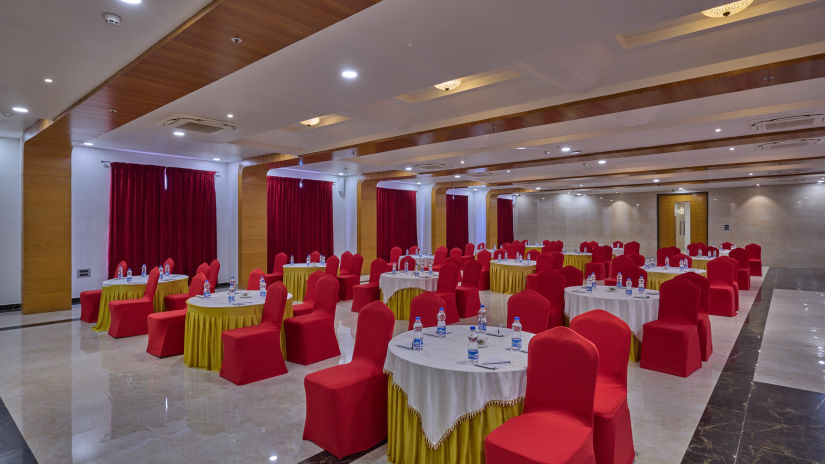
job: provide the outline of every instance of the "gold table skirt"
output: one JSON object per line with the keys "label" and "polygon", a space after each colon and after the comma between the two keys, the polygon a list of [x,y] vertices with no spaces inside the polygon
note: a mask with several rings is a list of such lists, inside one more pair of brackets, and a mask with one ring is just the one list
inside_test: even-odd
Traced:
{"label": "gold table skirt", "polygon": [[678,274],[665,273],[657,272],[648,272],[648,277],[645,285],[647,289],[654,290],[658,291],[663,283],[677,276]]}
{"label": "gold table skirt", "polygon": [[[223,351],[221,335],[223,331],[261,324],[263,304],[244,306],[218,307],[203,307],[187,304],[187,311],[185,325],[184,356],[184,364],[187,366],[219,371],[222,365]],[[287,299],[283,320],[293,317],[292,299]],[[282,354],[286,359],[286,344],[284,327],[282,322],[280,337]]]}
{"label": "gold table skirt", "polygon": [[[423,288],[406,288],[396,291],[389,299],[387,305],[390,308],[394,315],[396,320],[409,320],[410,314],[410,307],[412,299],[426,291]],[[383,302],[383,295],[381,291],[378,298]]]}
{"label": "gold table skirt", "polygon": [[521,266],[507,265],[490,262],[490,290],[494,292],[512,294],[522,291],[526,288],[526,276],[535,272],[535,265],[525,265]]}
{"label": "gold table skirt", "polygon": [[585,276],[586,268],[586,264],[592,260],[592,255],[564,255],[563,266],[572,266],[578,268]]}
{"label": "gold table skirt", "polygon": [[314,272],[319,271],[325,272],[325,268],[321,267],[284,267],[283,278],[283,282],[289,292],[296,301],[303,301],[308,277],[308,276]]}
{"label": "gold table skirt", "polygon": [[434,449],[430,446],[423,432],[418,413],[408,406],[407,396],[403,390],[393,383],[392,375],[389,375],[388,388],[388,461],[397,464],[412,464],[425,463],[429,464],[484,463],[484,439],[491,431],[500,426],[509,419],[522,413],[524,402],[522,398],[511,404],[489,403],[480,411],[460,419]]}
{"label": "gold table skirt", "polygon": [[692,261],[691,269],[692,268],[700,269],[704,270],[707,270],[707,264],[710,260],[696,260],[695,257]]}
{"label": "gold table skirt", "polygon": [[[110,301],[134,299],[142,298],[145,290],[145,284],[137,284],[133,285],[115,285],[103,287],[102,290],[97,322],[92,330],[97,331],[108,331],[111,321],[109,309],[108,305]],[[153,300],[153,306],[154,312],[162,312],[164,309],[164,298],[168,295],[188,293],[189,289],[188,284],[188,279],[179,279],[171,281],[159,281]]]}

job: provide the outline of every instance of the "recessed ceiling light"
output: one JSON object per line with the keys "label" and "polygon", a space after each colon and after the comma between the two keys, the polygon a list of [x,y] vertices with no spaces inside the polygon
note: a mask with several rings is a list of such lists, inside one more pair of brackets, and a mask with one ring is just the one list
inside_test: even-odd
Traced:
{"label": "recessed ceiling light", "polygon": [[723,130],[720,128],[716,128],[715,131],[717,133],[721,132]]}
{"label": "recessed ceiling light", "polygon": [[506,170],[506,173],[510,173],[512,171],[510,170]]}
{"label": "recessed ceiling light", "polygon": [[14,106],[16,107],[12,107],[12,109],[14,112],[21,113],[27,113],[30,111],[26,108],[24,107]]}
{"label": "recessed ceiling light", "polygon": [[90,147],[95,145],[91,142],[84,142],[83,145],[85,146],[87,146]]}
{"label": "recessed ceiling light", "polygon": [[541,187],[537,187],[534,189],[538,190],[541,190]]}
{"label": "recessed ceiling light", "polygon": [[421,182],[417,182],[417,185],[421,185]]}
{"label": "recessed ceiling light", "polygon": [[461,159],[460,164],[465,164],[465,162],[466,161],[462,160]]}
{"label": "recessed ceiling light", "polygon": [[219,161],[222,159],[218,157],[213,157],[212,160],[215,161]]}
{"label": "recessed ceiling light", "polygon": [[46,77],[48,78],[44,78],[44,82],[48,84],[54,83],[53,82],[53,80],[54,79]]}
{"label": "recessed ceiling light", "polygon": [[454,79],[434,85],[434,87],[440,90],[444,91],[448,91],[456,88],[461,85],[461,79]]}
{"label": "recessed ceiling light", "polygon": [[344,176],[344,173],[343,172],[339,172],[338,175],[339,176]]}
{"label": "recessed ceiling light", "polygon": [[231,119],[234,118],[234,114],[230,113],[228,115],[227,113],[227,118]]}
{"label": "recessed ceiling light", "polygon": [[566,153],[567,152],[568,152],[572,149],[570,148],[571,147],[565,146],[561,148],[561,151]]}
{"label": "recessed ceiling light", "polygon": [[300,124],[305,125],[303,126],[311,127],[316,125],[320,123],[320,118],[318,117],[314,117],[307,120],[301,121]]}
{"label": "recessed ceiling light", "polygon": [[583,187],[583,184],[578,185],[581,187]]}
{"label": "recessed ceiling light", "polygon": [[653,179],[653,182],[656,183],[660,182],[660,179]]}
{"label": "recessed ceiling light", "polygon": [[454,178],[458,179],[459,178],[462,176],[458,175],[454,175]]}
{"label": "recessed ceiling light", "polygon": [[405,166],[405,171],[411,171],[412,169],[412,167],[408,167],[410,166],[406,167]]}
{"label": "recessed ceiling light", "polygon": [[606,160],[600,160],[599,159],[598,164],[606,164]]}
{"label": "recessed ceiling light", "polygon": [[141,3],[143,1],[141,0],[120,0],[123,2],[129,4],[136,5]]}
{"label": "recessed ceiling light", "polygon": [[752,171],[750,174],[749,172],[749,176],[753,176],[753,175]]}
{"label": "recessed ceiling light", "polygon": [[173,134],[174,135],[178,137],[182,137],[186,134],[182,131],[174,131]]}
{"label": "recessed ceiling light", "polygon": [[581,151],[579,150],[575,150],[571,152],[572,155],[576,155],[581,154]]}
{"label": "recessed ceiling light", "polygon": [[344,78],[349,79],[353,79],[357,77],[358,77],[358,73],[354,70],[348,69],[341,72],[341,76]]}
{"label": "recessed ceiling light", "polygon": [[756,186],[759,187],[760,187],[760,184],[757,183]]}
{"label": "recessed ceiling light", "polygon": [[822,184],[825,183],[825,180],[818,180],[817,182],[818,184]]}
{"label": "recessed ceiling light", "polygon": [[527,147],[516,147],[517,150],[523,150],[527,149]]}
{"label": "recessed ceiling light", "polygon": [[735,147],[729,147],[730,152],[731,151],[734,151],[735,149]]}
{"label": "recessed ceiling light", "polygon": [[738,0],[733,2],[722,5],[701,11],[702,14],[711,18],[726,18],[742,11],[748,7],[754,0]]}

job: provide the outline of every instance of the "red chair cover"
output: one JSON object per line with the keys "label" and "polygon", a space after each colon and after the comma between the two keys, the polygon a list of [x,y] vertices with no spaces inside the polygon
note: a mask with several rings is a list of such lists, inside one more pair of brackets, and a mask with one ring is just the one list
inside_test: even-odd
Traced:
{"label": "red chair cover", "polygon": [[419,248],[415,245],[409,248],[409,253],[410,255],[414,255],[418,254],[419,250]]}
{"label": "red chair cover", "polygon": [[631,464],[635,458],[633,443],[631,420],[627,399],[627,369],[631,338],[631,332],[629,326],[619,318],[601,309],[596,309],[577,316],[571,322],[569,327],[593,343],[599,352],[599,359],[594,406],[594,449],[597,463]]}
{"label": "red chair cover", "polygon": [[390,272],[392,269],[392,265],[395,264],[398,266],[400,257],[402,254],[402,249],[397,246],[391,248],[390,253],[389,261],[386,262],[385,268],[386,272]]}
{"label": "red chair cover", "polygon": [[613,248],[623,248],[623,242],[619,241],[614,241],[612,245]]}
{"label": "red chair cover", "polygon": [[736,261],[736,276],[738,285],[740,290],[750,290],[750,270],[749,257],[747,251],[742,248],[737,248],[731,250],[728,256]]}
{"label": "red chair cover", "polygon": [[610,262],[612,258],[612,248],[609,246],[598,246],[593,249],[591,261],[585,265],[585,275],[595,274],[597,280],[601,280],[608,276],[610,271]]}
{"label": "red chair cover", "polygon": [[446,302],[445,310],[447,317],[447,323],[450,324],[458,322],[459,318],[456,297],[456,288],[459,277],[459,268],[452,263],[447,263],[443,264],[439,272],[437,284],[436,294]]}
{"label": "red chair cover", "polygon": [[388,345],[392,337],[395,323],[392,312],[379,300],[366,305],[359,314],[353,358],[350,363],[329,368],[307,375],[304,381],[306,396],[306,417],[303,439],[312,441],[340,459],[352,454],[369,449],[387,437],[387,376],[382,372]]}
{"label": "red chair cover", "polygon": [[486,244],[485,242],[481,242],[477,244],[477,249],[480,250],[485,250],[486,248]]}
{"label": "red chair cover", "polygon": [[565,285],[569,287],[570,286],[579,286],[583,285],[584,279],[582,271],[576,267],[572,266],[565,266],[559,270],[565,278]]}
{"label": "red chair cover", "polygon": [[730,242],[723,242],[721,245],[723,250],[730,250],[733,248],[733,244]]}
{"label": "red chair cover", "polygon": [[738,311],[738,293],[734,286],[735,280],[735,264],[730,260],[724,257],[721,257],[711,260],[707,264],[707,277],[709,282],[708,307],[710,314],[715,315],[733,317]]}
{"label": "red chair cover", "polygon": [[360,283],[363,261],[363,257],[360,253],[356,253],[350,260],[346,272],[342,269],[341,273],[338,277],[339,285],[339,299],[343,301],[352,299],[352,288],[356,285]]}
{"label": "red chair cover", "polygon": [[407,270],[413,271],[416,267],[416,260],[411,256],[405,256],[405,257],[401,259],[399,266],[399,270],[404,270],[404,267],[406,263]]}
{"label": "red chair cover", "polygon": [[475,248],[474,244],[470,243],[466,243],[464,247],[464,257],[473,257],[474,255]]}
{"label": "red chair cover", "polygon": [[685,279],[697,285],[700,289],[700,297],[698,313],[698,331],[702,360],[707,361],[713,352],[711,326],[709,316],[709,298],[710,284],[708,279],[701,275],[692,272],[678,275],[676,278]]}
{"label": "red chair cover", "polygon": [[157,287],[159,276],[159,270],[153,267],[149,274],[143,297],[137,299],[113,301],[109,302],[109,308],[111,320],[110,327],[108,331],[109,335],[116,338],[147,334],[148,330],[147,321],[147,316],[154,312],[152,301]]}
{"label": "red chair cover", "polygon": [[[334,320],[339,289],[339,280],[329,275],[324,275],[318,280],[313,312],[305,315],[292,317],[283,321],[286,334],[287,360],[300,364],[307,365],[340,355],[340,351],[334,329]],[[360,255],[356,254],[353,258],[354,262]]]}
{"label": "red chair cover", "polygon": [[341,256],[340,265],[339,263],[340,274],[346,273],[349,268],[349,265],[353,255],[350,251],[345,251]]}
{"label": "red chair cover", "polygon": [[210,272],[210,268],[208,263],[204,262],[203,261],[196,269],[195,275],[199,274],[197,273],[202,273],[208,278]]}
{"label": "red chair cover", "polygon": [[[147,315],[147,330],[148,334],[147,347],[148,353],[160,358],[184,353],[186,306],[185,301],[182,309],[153,313]],[[192,280],[187,298],[202,294],[203,286],[206,276],[202,273],[198,273]]]}
{"label": "red chair cover", "polygon": [[698,310],[701,291],[699,287],[685,279],[672,279],[661,284],[658,319],[643,325],[643,340],[640,367],[677,376],[686,377],[701,367],[702,362],[698,331]]}
{"label": "red chair cover", "polygon": [[556,327],[535,336],[530,343],[528,355],[527,382],[524,411],[522,415],[512,418],[488,434],[485,441],[486,464],[557,463],[595,463],[593,432],[595,391],[599,356],[596,347],[590,342],[566,327]]}
{"label": "red chair cover", "polygon": [[[80,318],[82,321],[91,323],[97,321],[102,290],[89,290],[80,292],[81,315]],[[126,261],[121,261],[115,268],[114,274],[111,278],[117,278],[117,268],[122,269],[122,274],[125,278],[127,274],[128,268]]]}
{"label": "red chair cover", "polygon": [[498,249],[494,251],[493,255],[493,259],[503,259],[508,257],[507,254],[506,250],[502,249]]}
{"label": "red chair cover", "polygon": [[320,261],[320,257],[321,253],[318,251],[316,250],[310,253],[310,262],[315,263],[319,263]]}
{"label": "red chair cover", "polygon": [[339,259],[336,255],[332,255],[326,259],[326,263],[325,272],[333,276],[337,276],[338,274]]}
{"label": "red chair cover", "polygon": [[688,245],[687,248],[689,256],[693,257],[694,256],[698,256],[700,250],[704,254],[706,254],[707,246],[704,244],[699,242],[695,242]]}
{"label": "red chair cover", "polygon": [[445,247],[439,247],[436,251],[434,255],[432,266],[433,271],[438,272],[442,264],[446,261],[448,252]]}
{"label": "red chair cover", "polygon": [[478,286],[479,290],[489,290],[489,274],[490,262],[492,257],[490,252],[484,248],[483,250],[479,252],[476,258],[481,265],[481,269]]}
{"label": "red chair cover", "polygon": [[256,326],[227,330],[222,333],[222,339],[224,355],[220,372],[220,376],[238,385],[244,385],[287,373],[287,368],[281,351],[280,338],[281,323],[283,319],[288,291],[282,282],[276,282],[268,287],[263,310],[261,323]]}
{"label": "red chair cover", "polygon": [[273,262],[273,268],[271,273],[265,274],[265,282],[267,287],[273,283],[277,281],[283,281],[283,266],[287,263],[289,259],[284,252],[280,252],[274,257]]}
{"label": "red chair cover", "polygon": [[519,249],[518,245],[514,244],[509,244],[505,249],[507,254],[507,258],[510,259],[515,259]]}
{"label": "red chair cover", "polygon": [[173,259],[170,257],[165,260],[162,266],[164,267],[164,273],[167,265],[169,266],[169,272],[172,273],[174,272],[174,267],[175,263]]}
{"label": "red chair cover", "polygon": [[446,314],[446,302],[434,292],[425,292],[416,296],[411,300],[410,307],[410,314],[408,322],[408,330],[412,330],[416,317],[420,317],[424,327],[433,327],[437,325],[437,315],[439,308],[445,308]]}
{"label": "red chair cover", "polygon": [[628,256],[633,260],[633,264],[640,267],[645,265],[645,261],[646,261],[645,257],[639,254],[628,255],[626,254],[623,256]]}
{"label": "red chair cover", "polygon": [[463,269],[461,286],[456,288],[455,293],[459,316],[462,318],[477,316],[480,305],[480,299],[478,286],[481,273],[481,264],[473,259],[471,259],[464,264]]}
{"label": "red chair cover", "polygon": [[639,277],[644,277],[647,288],[648,276],[647,271],[637,266],[631,266],[626,268],[623,272],[623,285],[626,285],[627,278],[630,278],[632,283],[632,287],[638,287],[638,283]]}
{"label": "red chair cover", "polygon": [[455,247],[450,250],[449,254],[449,258],[454,258],[461,259],[463,253],[461,249],[457,247]]}
{"label": "red chair cover", "polygon": [[317,290],[317,284],[321,277],[328,274],[319,270],[310,274],[307,279],[304,296],[304,300],[299,304],[293,304],[292,308],[293,310],[293,316],[299,316],[311,313],[314,308],[314,303]]}
{"label": "red chair cover", "polygon": [[527,289],[513,295],[508,299],[507,306],[507,327],[511,328],[515,317],[519,317],[523,330],[532,333],[537,334],[547,330],[552,312],[550,305],[546,298],[534,290]]}
{"label": "red chair cover", "polygon": [[683,260],[687,260],[688,267],[692,267],[693,259],[689,256],[682,253],[678,253],[673,255],[669,256],[670,264],[672,266],[678,266],[679,261]]}
{"label": "red chair cover", "polygon": [[[665,258],[669,258],[671,256],[677,253],[673,253],[672,247],[666,247],[658,249],[656,254],[657,258],[657,266],[665,266]],[[678,263],[674,263],[673,260],[668,259],[670,262],[670,266],[674,267],[678,265]]]}
{"label": "red chair cover", "polygon": [[625,243],[624,248],[624,254],[626,255],[630,255],[639,254],[640,250],[640,244],[636,241],[633,241]]}
{"label": "red chair cover", "polygon": [[753,276],[762,276],[761,246],[754,243],[746,245],[745,249],[748,255],[750,275]]}
{"label": "red chair cover", "polygon": [[259,268],[257,268],[250,272],[247,283],[247,290],[259,290],[260,286],[260,278],[264,276],[264,272]]}
{"label": "red chair cover", "polygon": [[719,252],[718,248],[708,246],[710,247],[707,247],[706,255],[709,256],[710,256],[715,253],[717,257],[719,256]]}
{"label": "red chair cover", "polygon": [[536,291],[547,299],[550,305],[550,315],[547,328],[551,328],[557,326],[562,325],[563,321],[564,303],[564,289],[566,286],[566,280],[564,276],[560,271],[552,270],[546,270],[536,275],[535,279],[527,281],[526,288]]}
{"label": "red chair cover", "polygon": [[[370,275],[368,283],[356,285],[352,287],[353,301],[351,311],[358,312],[369,303],[379,299],[380,294],[379,285],[380,275],[386,270],[386,262],[381,258],[375,258],[370,265]],[[408,256],[403,259],[413,259]]]}
{"label": "red chair cover", "polygon": [[204,281],[206,277],[202,272],[194,277],[200,276],[204,278],[199,281],[193,278],[187,293],[167,295],[164,298],[164,312],[183,310],[187,308],[186,301],[190,298],[203,293]]}
{"label": "red chair cover", "polygon": [[209,272],[208,277],[210,284],[210,288],[215,289],[217,288],[218,284],[219,275],[219,271],[221,266],[218,259],[214,259],[209,263],[210,270],[210,274]]}
{"label": "red chair cover", "polygon": [[624,277],[624,273],[626,269],[634,265],[633,259],[630,257],[625,255],[621,255],[616,257],[611,264],[610,276],[605,278],[604,285],[616,286],[617,276],[619,272],[623,272],[623,279]]}
{"label": "red chair cover", "polygon": [[530,260],[536,260],[537,258],[541,253],[540,251],[535,249],[532,249],[527,252],[527,258]]}

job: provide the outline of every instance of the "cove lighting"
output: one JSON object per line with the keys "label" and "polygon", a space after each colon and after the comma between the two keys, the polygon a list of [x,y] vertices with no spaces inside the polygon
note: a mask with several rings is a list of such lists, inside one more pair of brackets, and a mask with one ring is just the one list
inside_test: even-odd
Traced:
{"label": "cove lighting", "polygon": [[173,134],[174,136],[181,137],[185,136],[185,133],[182,131],[174,131]]}
{"label": "cove lighting", "polygon": [[228,115],[227,113],[227,118],[231,119],[234,118],[234,114],[230,113]]}
{"label": "cove lighting", "polygon": [[120,0],[123,2],[129,4],[136,5],[141,3],[143,1],[141,0]]}
{"label": "cove lighting", "polygon": [[527,147],[516,147],[517,150],[523,150],[527,149]]}
{"label": "cove lighting", "polygon": [[12,109],[14,112],[21,113],[28,113],[29,111],[27,108],[18,106],[14,106],[16,107],[12,107]]}
{"label": "cove lighting", "polygon": [[354,79],[358,77],[358,73],[354,70],[349,69],[341,72],[341,76],[344,78],[349,79]]}

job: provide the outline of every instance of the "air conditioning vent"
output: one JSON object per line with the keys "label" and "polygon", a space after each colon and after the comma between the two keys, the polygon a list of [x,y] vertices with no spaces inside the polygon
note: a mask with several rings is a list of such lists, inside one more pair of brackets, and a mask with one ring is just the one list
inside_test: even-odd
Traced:
{"label": "air conditioning vent", "polygon": [[236,129],[236,126],[222,121],[214,120],[188,115],[176,115],[163,121],[162,126],[170,128],[174,128],[192,132],[207,134],[218,134],[228,132]]}
{"label": "air conditioning vent", "polygon": [[825,114],[809,114],[805,115],[797,115],[774,118],[755,122],[751,125],[751,129],[756,132],[763,132],[789,130],[816,126],[825,124]]}
{"label": "air conditioning vent", "polygon": [[498,173],[493,171],[483,171],[481,172],[474,172],[466,174],[468,176],[466,177],[475,178],[487,178],[492,177],[498,175]]}
{"label": "air conditioning vent", "polygon": [[770,171],[765,174],[769,175],[773,175],[794,174],[804,174],[809,173],[814,170],[810,168],[798,168],[800,169],[780,170],[776,170]]}
{"label": "air conditioning vent", "polygon": [[821,142],[822,139],[816,138],[809,139],[804,139],[770,142],[757,145],[760,149],[768,151],[781,150],[789,150],[803,148],[813,146]]}
{"label": "air conditioning vent", "polygon": [[447,163],[425,163],[421,164],[415,165],[416,170],[425,171],[442,170],[454,168],[454,165]]}

